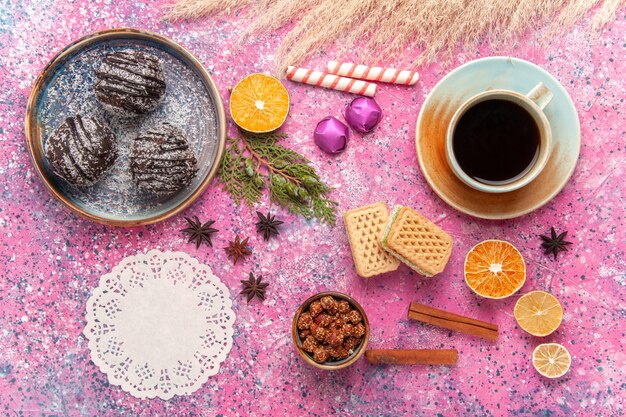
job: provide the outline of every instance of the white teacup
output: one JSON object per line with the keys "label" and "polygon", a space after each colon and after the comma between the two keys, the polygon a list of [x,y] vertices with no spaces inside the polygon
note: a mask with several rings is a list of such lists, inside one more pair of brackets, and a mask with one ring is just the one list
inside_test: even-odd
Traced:
{"label": "white teacup", "polygon": [[[553,97],[552,93],[543,83],[539,83],[526,96],[514,91],[499,89],[489,90],[475,95],[462,104],[452,117],[448,127],[446,139],[446,154],[449,165],[456,176],[467,185],[477,190],[490,193],[501,193],[513,191],[523,187],[536,178],[544,168],[552,150],[552,134],[549,122],[544,114],[543,110]],[[481,102],[496,99],[510,101],[521,107],[534,119],[539,131],[539,151],[534,163],[526,171],[507,182],[496,184],[487,184],[476,180],[463,171],[454,154],[453,145],[454,132],[459,121],[468,109]]]}

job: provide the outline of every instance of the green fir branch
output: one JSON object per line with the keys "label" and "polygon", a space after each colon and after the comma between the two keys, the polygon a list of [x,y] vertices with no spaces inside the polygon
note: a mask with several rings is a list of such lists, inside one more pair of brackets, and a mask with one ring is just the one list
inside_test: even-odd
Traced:
{"label": "green fir branch", "polygon": [[302,216],[307,219],[316,218],[333,226],[336,221],[336,203],[328,198],[333,189],[322,182],[314,167],[310,165],[310,161],[298,153],[277,143],[288,136],[284,133],[252,134],[241,132],[238,138],[228,138],[224,156],[221,161],[217,179],[223,190],[229,193],[238,205],[243,201],[251,208],[260,201],[264,188],[269,187],[270,200],[291,212]]}
{"label": "green fir branch", "polygon": [[227,145],[227,149],[221,162],[218,174],[218,183],[222,184],[222,189],[230,194],[238,205],[243,200],[247,205],[251,207],[260,200],[262,194],[262,190],[265,186],[265,180],[261,178],[260,174],[249,175],[250,171],[245,169],[246,161],[251,161],[243,155],[243,150],[239,147],[236,139],[228,138]]}

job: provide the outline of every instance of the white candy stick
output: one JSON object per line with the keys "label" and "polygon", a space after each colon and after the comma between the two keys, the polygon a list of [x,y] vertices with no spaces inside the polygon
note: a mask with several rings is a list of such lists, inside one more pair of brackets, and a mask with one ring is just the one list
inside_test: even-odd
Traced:
{"label": "white candy stick", "polygon": [[419,77],[417,71],[402,70],[390,68],[372,67],[350,63],[340,63],[336,61],[329,61],[327,66],[329,73],[352,78],[366,80],[406,85],[414,85],[417,81]]}
{"label": "white candy stick", "polygon": [[312,70],[303,68],[297,68],[293,66],[289,66],[286,75],[287,79],[292,81],[326,88],[371,97],[375,96],[376,85],[368,82]]}

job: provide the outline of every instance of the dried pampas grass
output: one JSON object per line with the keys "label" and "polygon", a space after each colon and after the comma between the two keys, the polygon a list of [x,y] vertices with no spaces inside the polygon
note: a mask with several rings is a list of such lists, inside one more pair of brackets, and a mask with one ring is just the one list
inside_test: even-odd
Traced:
{"label": "dried pampas grass", "polygon": [[475,45],[484,37],[505,41],[522,34],[530,28],[545,29],[552,34],[558,34],[593,12],[590,25],[593,30],[599,30],[614,19],[618,9],[625,4],[625,0],[177,0],[169,8],[167,15],[168,19],[197,18],[208,15],[229,14],[237,11],[251,20],[243,35],[244,39],[255,34],[284,27],[299,18],[285,36],[275,56],[276,70],[282,74],[287,65],[300,65],[313,54],[338,42],[340,53],[350,50],[358,40],[364,39],[364,47],[369,49],[369,56],[380,57],[374,62],[364,62],[368,64],[378,63],[384,59],[396,59],[404,55],[407,47],[420,48],[416,61],[401,64],[415,66],[431,62],[440,55],[448,62],[456,45],[462,45],[467,48]]}

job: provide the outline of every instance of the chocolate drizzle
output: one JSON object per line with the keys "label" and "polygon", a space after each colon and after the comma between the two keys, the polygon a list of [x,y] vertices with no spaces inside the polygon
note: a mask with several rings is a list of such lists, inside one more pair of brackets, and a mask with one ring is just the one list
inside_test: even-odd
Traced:
{"label": "chocolate drizzle", "polygon": [[77,115],[73,117],[68,117],[52,134],[47,140],[45,146],[45,155],[55,174],[65,179],[70,183],[77,186],[87,186],[97,182],[107,169],[112,166],[117,156],[117,145],[114,133],[100,121],[93,118]]}
{"label": "chocolate drizzle", "polygon": [[97,79],[95,89],[96,98],[101,102],[106,109],[120,116],[128,117],[147,113],[153,110],[160,102],[165,92],[166,86],[162,64],[155,55],[142,51],[129,49],[116,51],[106,55],[96,74]]}
{"label": "chocolate drizzle", "polygon": [[163,123],[159,129],[151,130],[135,139],[131,148],[130,159],[130,165],[132,176],[140,189],[159,196],[167,196],[189,185],[197,172],[196,159],[183,132],[176,127],[168,123]]}

